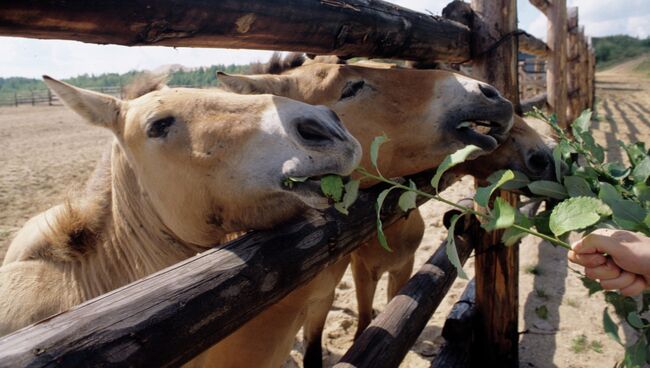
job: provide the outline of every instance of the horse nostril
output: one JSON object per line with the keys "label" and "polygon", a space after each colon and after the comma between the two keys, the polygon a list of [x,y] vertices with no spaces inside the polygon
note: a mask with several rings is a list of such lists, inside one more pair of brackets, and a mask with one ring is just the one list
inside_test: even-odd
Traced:
{"label": "horse nostril", "polygon": [[311,118],[302,118],[298,120],[296,129],[298,134],[305,142],[312,143],[324,143],[333,141],[332,135],[328,128],[322,123],[318,121]]}
{"label": "horse nostril", "polygon": [[534,172],[539,173],[544,171],[548,169],[552,163],[552,159],[548,153],[540,151],[536,151],[528,156],[527,165],[530,170]]}
{"label": "horse nostril", "polygon": [[482,92],[484,96],[490,99],[495,99],[499,97],[500,97],[500,95],[497,89],[492,86],[489,85],[479,84],[479,88],[481,92]]}

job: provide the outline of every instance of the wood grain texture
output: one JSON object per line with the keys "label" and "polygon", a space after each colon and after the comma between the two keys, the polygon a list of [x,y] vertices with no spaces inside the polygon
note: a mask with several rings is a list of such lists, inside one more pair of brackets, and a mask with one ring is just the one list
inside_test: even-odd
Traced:
{"label": "wood grain texture", "polygon": [[296,51],[312,53],[431,61],[438,60],[457,62],[469,58],[469,30],[462,25],[439,17],[420,13],[378,0],[222,0],[218,1],[198,0],[160,0],[155,2],[142,0],[102,0],[90,2],[83,0],[10,0],[0,2],[0,35],[52,39],[67,39],[101,44],[174,46],[179,47],[214,47]]}
{"label": "wood grain texture", "polygon": [[[351,367],[368,368],[397,367],[426,325],[431,316],[448,291],[456,277],[457,271],[448,259],[443,244],[388,304],[382,313],[377,316],[335,366],[337,368]],[[459,256],[462,263],[468,258],[476,241],[480,239],[483,233],[476,218],[472,217],[456,230],[456,243]]]}
{"label": "wood grain texture", "polygon": [[530,3],[543,13],[547,15],[548,10],[551,5],[551,1],[547,0],[529,0]]}
{"label": "wood grain texture", "polygon": [[547,64],[547,84],[548,102],[552,112],[556,113],[558,124],[563,128],[567,128],[567,92],[568,90],[566,72],[567,54],[567,15],[566,0],[554,0],[552,5],[548,10],[547,14],[548,18],[547,43],[551,50],[552,56]]}
{"label": "wood grain texture", "polygon": [[436,357],[432,362],[431,368],[452,368],[471,367],[473,362],[471,358],[478,358],[474,353],[475,344],[474,334],[477,311],[475,301],[475,280],[471,280],[468,284],[459,301],[454,304],[447,318],[443,327],[442,335],[445,339],[444,343]]}

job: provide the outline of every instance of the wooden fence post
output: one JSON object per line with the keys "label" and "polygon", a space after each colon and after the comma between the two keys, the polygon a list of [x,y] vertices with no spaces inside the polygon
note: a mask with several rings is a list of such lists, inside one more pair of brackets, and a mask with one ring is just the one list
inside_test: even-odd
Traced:
{"label": "wooden fence post", "polygon": [[52,106],[52,94],[50,90],[48,89],[47,89],[48,105],[51,106]]}
{"label": "wooden fence post", "polygon": [[17,92],[14,92],[14,99],[15,107],[18,107],[18,103]]}
{"label": "wooden fence post", "polygon": [[568,107],[567,120],[572,121],[579,115],[580,105],[580,99],[579,95],[580,91],[579,76],[580,72],[579,67],[580,54],[578,32],[578,7],[571,7],[567,9],[567,63],[566,67],[568,100]]}
{"label": "wooden fence post", "polygon": [[29,91],[31,92],[31,102],[32,106],[35,106],[35,101],[34,92],[33,90]]}
{"label": "wooden fence post", "polygon": [[[500,231],[486,235],[476,251],[476,298],[479,315],[477,326],[477,344],[480,354],[481,365],[500,367],[518,367],[518,278],[519,254],[517,246],[505,247],[500,242]],[[474,46],[477,53],[488,49],[498,40],[504,39],[499,46],[473,60],[473,75],[495,86],[507,98],[512,101],[516,111],[520,111],[517,66],[518,48],[517,37],[507,37],[517,30],[517,9],[515,0],[472,0],[472,8],[485,19],[482,23],[489,27],[495,27],[495,34],[491,37],[475,36],[479,44]],[[505,192],[501,193],[510,203],[516,203],[517,196]],[[486,30],[474,30],[486,34]]]}
{"label": "wooden fence post", "polygon": [[548,102],[552,111],[556,113],[558,124],[565,129],[567,125],[567,92],[566,69],[567,51],[566,47],[567,29],[567,15],[566,0],[553,0],[546,13],[548,18],[547,41],[548,45],[551,50],[551,57],[547,65],[547,84]]}

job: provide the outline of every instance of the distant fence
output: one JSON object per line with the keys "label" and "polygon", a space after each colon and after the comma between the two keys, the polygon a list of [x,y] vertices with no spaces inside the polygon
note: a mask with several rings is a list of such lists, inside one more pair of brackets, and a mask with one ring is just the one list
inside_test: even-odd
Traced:
{"label": "distant fence", "polygon": [[[13,106],[17,107],[21,105],[30,105],[34,106],[39,105],[60,106],[62,103],[57,96],[48,89],[34,89],[36,90],[20,91],[8,96],[0,96],[0,107],[5,106]],[[94,87],[84,88],[86,89],[114,96],[120,98],[124,98],[124,90],[122,86],[108,86],[106,87]],[[208,86],[190,85],[171,85],[174,87],[204,88]]]}

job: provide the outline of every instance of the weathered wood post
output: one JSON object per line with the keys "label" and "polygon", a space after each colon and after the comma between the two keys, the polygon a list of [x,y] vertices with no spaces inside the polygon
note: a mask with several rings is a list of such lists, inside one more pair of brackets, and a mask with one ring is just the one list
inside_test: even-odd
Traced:
{"label": "weathered wood post", "polygon": [[14,101],[15,107],[18,107],[18,103],[17,92],[14,92]]}
{"label": "weathered wood post", "polygon": [[584,32],[584,26],[579,26],[579,54],[580,58],[579,67],[579,78],[580,100],[580,111],[589,108],[588,96],[590,95],[588,84],[589,65],[588,63],[589,51],[586,39]]}
{"label": "weathered wood post", "polygon": [[[500,242],[501,232],[495,232],[485,236],[481,244],[477,245],[476,256],[476,301],[479,314],[476,339],[482,365],[500,367],[518,367],[518,284],[519,254],[517,246],[506,247]],[[473,60],[473,75],[495,86],[507,98],[513,103],[516,112],[520,112],[517,67],[518,46],[517,37],[510,37],[517,29],[517,13],[516,0],[472,0],[472,8],[484,18],[482,24],[488,27],[493,27],[493,36],[486,30],[474,29],[477,45],[473,45],[478,53],[493,46],[497,40],[504,39],[499,45]],[[499,194],[511,203],[516,203],[518,197],[506,191]]]}
{"label": "weathered wood post", "polygon": [[562,128],[567,128],[567,90],[566,69],[567,51],[566,47],[567,29],[567,15],[566,0],[553,0],[546,13],[548,20],[547,39],[547,43],[551,51],[551,57],[547,65],[547,84],[548,102],[552,111],[556,113],[558,123]]}
{"label": "weathered wood post", "polygon": [[52,106],[52,94],[50,90],[48,89],[47,88],[47,92],[48,104],[50,106]]}
{"label": "weathered wood post", "polygon": [[579,82],[580,64],[580,53],[578,33],[578,7],[571,7],[567,9],[567,31],[568,37],[566,38],[567,46],[567,63],[566,67],[568,98],[568,112],[567,117],[569,121],[573,121],[578,116],[580,109],[580,86]]}
{"label": "weathered wood post", "polygon": [[31,92],[31,102],[32,106],[35,106],[35,101],[34,92],[33,90],[29,91]]}

